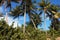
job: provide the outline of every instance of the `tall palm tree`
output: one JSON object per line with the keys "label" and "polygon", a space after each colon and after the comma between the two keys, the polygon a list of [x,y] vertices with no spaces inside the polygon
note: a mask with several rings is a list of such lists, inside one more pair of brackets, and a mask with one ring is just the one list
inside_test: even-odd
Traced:
{"label": "tall palm tree", "polygon": [[[36,25],[33,19],[34,19],[35,16],[35,13],[38,14],[34,11],[34,8],[32,7],[33,3],[31,2],[31,0],[28,1],[28,0],[22,0],[22,2],[21,5],[18,7],[18,9],[16,8],[14,11],[11,11],[11,13],[14,16],[14,18],[19,16],[23,16],[25,13],[27,13],[31,21],[33,23],[34,27],[36,29]],[[38,18],[40,21],[39,22],[41,22],[40,18]],[[24,2],[26,2],[26,4]],[[18,10],[20,8],[20,10]],[[24,16],[26,18],[25,16],[27,15]],[[37,18],[38,16],[36,17]],[[17,12],[19,12],[17,13]],[[26,20],[24,19],[24,20]],[[36,22],[36,23],[38,23]],[[26,8],[26,9],[25,8]],[[18,11],[17,10],[18,10]],[[33,12],[34,12],[34,13]],[[34,16],[33,15],[34,15]],[[25,26],[24,27],[25,27]]]}
{"label": "tall palm tree", "polygon": [[[43,1],[39,3],[39,5],[42,11],[43,9],[44,13],[44,26],[46,30],[46,20],[45,22],[46,15],[45,15],[48,9],[49,6],[50,8],[50,2],[47,1],[47,3],[45,0],[41,0]],[[46,39],[47,37],[47,31],[46,33]],[[39,13],[42,14],[42,13],[43,12]]]}
{"label": "tall palm tree", "polygon": [[23,8],[24,11],[24,22],[23,33],[25,33],[25,29],[26,23],[26,0],[24,1],[25,0],[22,1],[23,3],[22,2],[23,6],[24,10]]}
{"label": "tall palm tree", "polygon": [[[37,8],[34,5],[32,1],[32,0],[29,0],[30,1],[26,0],[26,4],[27,6],[26,6],[26,10],[30,19],[30,22],[32,22],[33,25],[35,29],[37,29],[37,26],[36,26],[37,24],[36,23],[35,17],[37,20],[38,21],[39,18],[39,22],[41,22],[39,15],[37,13],[36,11],[34,11]],[[38,23],[38,22],[37,23]]]}
{"label": "tall palm tree", "polygon": [[10,15],[15,17],[14,18],[14,19],[20,16],[24,16],[24,22],[23,33],[25,33],[25,29],[26,23],[25,25],[26,20],[25,22],[26,18],[26,4],[25,0],[22,0],[22,1],[21,5],[17,6],[13,11],[11,11]]}
{"label": "tall palm tree", "polygon": [[[45,19],[47,15],[51,20],[53,18],[56,13],[53,12],[58,12],[58,10],[60,10],[58,6],[54,5],[53,5],[48,1],[50,0],[41,0],[40,4],[39,2],[40,9],[38,9],[42,12],[40,12],[41,15],[43,11],[44,12],[44,26],[46,29],[46,22]],[[46,35],[47,37],[47,33],[46,31]],[[45,14],[46,14],[46,15],[45,16]],[[42,11],[41,11],[41,10],[42,10]]]}

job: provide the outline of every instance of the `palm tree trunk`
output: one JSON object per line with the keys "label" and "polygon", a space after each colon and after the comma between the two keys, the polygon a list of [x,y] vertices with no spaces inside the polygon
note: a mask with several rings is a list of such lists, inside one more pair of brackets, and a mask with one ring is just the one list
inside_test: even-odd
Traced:
{"label": "palm tree trunk", "polygon": [[[45,12],[44,15],[44,26],[46,30],[46,22],[45,17],[46,19]],[[46,35],[46,40],[47,40],[47,31],[45,31]]]}
{"label": "palm tree trunk", "polygon": [[5,0],[4,3],[5,1],[4,6],[5,8],[4,9],[6,13],[5,19],[7,24],[8,22],[8,16],[6,6],[7,4]]}
{"label": "palm tree trunk", "polygon": [[5,16],[6,20],[6,23],[8,23],[8,15],[6,11],[6,18]]}
{"label": "palm tree trunk", "polygon": [[31,20],[33,24],[35,29],[37,30],[36,26],[32,18],[31,19]]}
{"label": "palm tree trunk", "polygon": [[23,33],[25,33],[25,29],[26,23],[26,4],[25,2],[25,7],[24,12],[25,10],[24,15],[24,22]]}
{"label": "palm tree trunk", "polygon": [[[44,8],[44,26],[46,30],[46,15],[45,17],[46,8]],[[46,35],[46,40],[47,40],[47,31],[45,31]]]}

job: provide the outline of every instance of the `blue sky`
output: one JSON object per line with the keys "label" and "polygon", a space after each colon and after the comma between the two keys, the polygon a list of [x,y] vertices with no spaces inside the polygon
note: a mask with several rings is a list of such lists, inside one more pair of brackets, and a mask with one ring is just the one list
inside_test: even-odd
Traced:
{"label": "blue sky", "polygon": [[[10,17],[8,17],[9,23],[10,23],[11,20],[11,23],[14,21],[17,23],[18,22],[19,25],[23,24],[24,23],[24,17],[20,17],[18,21],[18,18],[14,20],[13,20],[13,18]],[[39,28],[42,28],[46,30],[48,30],[48,27],[49,27],[50,23],[52,22],[49,20],[49,18],[46,18],[46,29],[44,28],[44,24],[43,24],[44,22],[43,22],[41,27],[39,26]],[[50,0],[51,4],[56,4],[56,5],[60,5],[60,0]],[[5,14],[6,12],[4,11],[4,6],[0,7],[0,12],[3,12]],[[11,3],[13,8],[15,8],[16,6],[20,4],[13,3],[13,2]],[[29,18],[28,15],[26,15],[26,21],[29,22]],[[40,2],[40,0],[37,0],[37,2]],[[42,18],[43,21],[45,20]],[[43,17],[43,14],[42,14],[42,17]],[[7,10],[9,10],[8,8]],[[12,20],[13,20],[13,21]]]}

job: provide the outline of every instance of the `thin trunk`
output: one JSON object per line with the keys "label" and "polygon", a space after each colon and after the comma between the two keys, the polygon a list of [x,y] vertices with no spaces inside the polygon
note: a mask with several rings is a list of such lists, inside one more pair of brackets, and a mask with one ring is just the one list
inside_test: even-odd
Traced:
{"label": "thin trunk", "polygon": [[6,6],[7,4],[5,0],[4,3],[5,1],[4,5],[5,9],[4,7],[6,14],[5,18],[7,24],[8,22],[8,16]]}
{"label": "thin trunk", "polygon": [[[46,31],[46,19],[45,20],[46,17],[44,12],[44,25]],[[47,30],[46,32],[45,30],[46,36],[46,40],[47,40]]]}
{"label": "thin trunk", "polygon": [[24,15],[24,22],[23,33],[25,33],[25,29],[26,23],[26,4],[25,2],[25,7],[24,12],[25,10]]}
{"label": "thin trunk", "polygon": [[6,17],[5,18],[7,24],[8,22],[8,15],[6,11]]}
{"label": "thin trunk", "polygon": [[[45,13],[47,9],[45,7],[44,9],[44,25],[46,31],[46,19]],[[46,40],[47,40],[47,30],[46,32],[45,30],[46,36]]]}
{"label": "thin trunk", "polygon": [[31,20],[33,24],[35,29],[37,30],[36,26],[32,18],[31,19]]}

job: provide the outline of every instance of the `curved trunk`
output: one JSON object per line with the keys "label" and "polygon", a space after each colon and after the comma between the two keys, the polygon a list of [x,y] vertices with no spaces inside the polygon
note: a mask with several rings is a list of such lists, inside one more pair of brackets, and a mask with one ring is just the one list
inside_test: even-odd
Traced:
{"label": "curved trunk", "polygon": [[35,29],[37,30],[36,26],[32,18],[31,17],[31,12],[30,14],[32,3],[31,1],[33,0],[28,0],[30,1],[26,0],[27,2],[28,7],[27,7],[30,18],[31,22],[32,22]]}
{"label": "curved trunk", "polygon": [[31,19],[31,20],[33,24],[35,29],[37,30],[36,26],[32,18]]}

